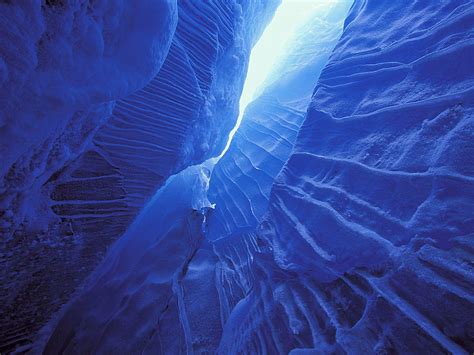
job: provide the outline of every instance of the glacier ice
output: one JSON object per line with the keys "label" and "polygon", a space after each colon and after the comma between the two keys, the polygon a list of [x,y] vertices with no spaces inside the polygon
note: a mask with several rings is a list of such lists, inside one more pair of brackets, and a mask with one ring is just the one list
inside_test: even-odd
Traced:
{"label": "glacier ice", "polygon": [[[90,144],[94,135],[110,114],[115,101],[142,87],[157,73],[166,57],[177,22],[176,1],[146,0],[136,4],[125,1],[96,1],[1,1],[0,6],[0,235],[0,352],[4,353],[32,340],[36,331],[62,303],[91,269],[90,263],[68,265],[68,261],[81,258],[88,253],[78,239],[72,238],[71,221],[54,217],[51,207],[51,181],[67,165],[74,161]],[[79,198],[72,203],[81,203]],[[104,166],[110,171],[114,167]]]}
{"label": "glacier ice", "polygon": [[[1,298],[8,307],[0,306],[0,351],[30,350],[34,353],[149,353],[290,354],[401,353],[466,354],[474,352],[474,214],[474,173],[472,163],[474,148],[474,4],[468,0],[416,0],[409,2],[382,0],[328,1],[296,31],[284,56],[275,63],[267,80],[241,115],[242,121],[223,156],[218,157],[236,120],[250,49],[272,16],[278,1],[179,1],[177,5],[177,27],[169,35],[160,71],[123,96],[75,108],[52,152],[63,152],[68,143],[76,147],[55,165],[36,166],[42,154],[50,154],[48,145],[20,161],[27,168],[15,167],[9,177],[23,176],[29,183],[2,194],[1,228],[8,234],[1,249],[3,272]],[[46,230],[37,235],[33,231],[41,226],[46,218]],[[7,75],[9,69],[0,60],[0,73]],[[27,218],[15,227],[25,206]],[[46,180],[37,179],[37,171],[45,171]],[[57,10],[58,2],[45,2]],[[37,336],[36,329],[47,323]]]}
{"label": "glacier ice", "polygon": [[472,23],[474,8],[471,2],[422,2],[356,1],[346,21],[343,34],[321,75],[291,154],[274,182],[269,199],[269,208],[258,226],[256,239],[261,251],[253,254],[253,282],[250,290],[229,318],[220,348],[225,353],[252,352],[287,352],[293,349],[310,349],[324,353],[467,353],[473,349],[472,325],[474,310],[472,261],[474,221],[472,211],[474,186],[469,155],[473,150],[473,59]]}
{"label": "glacier ice", "polygon": [[[168,351],[185,352],[190,351],[190,325],[187,320],[185,308],[189,300],[184,295],[184,276],[192,273],[190,261],[196,258],[195,253],[205,241],[202,230],[206,215],[211,206],[206,196],[209,174],[206,167],[198,165],[189,167],[173,177],[155,194],[124,235],[115,243],[102,263],[95,271],[64,316],[61,317],[49,341],[43,351],[47,353],[114,353],[118,352],[131,353],[156,353],[159,348]],[[76,322],[84,322],[84,326],[77,326]],[[211,344],[216,340],[208,339]],[[134,335],[130,339],[131,331]]]}
{"label": "glacier ice", "polygon": [[[64,1],[2,3],[2,30],[6,40],[0,49],[11,80],[3,82],[1,99],[15,105],[6,93],[18,100],[16,108],[0,108],[10,119],[1,121],[0,228],[1,282],[0,319],[9,320],[0,326],[0,352],[7,351],[18,345],[31,343],[36,331],[70,296],[103,257],[109,245],[125,231],[144,204],[170,176],[192,164],[201,162],[220,151],[226,143],[222,131],[229,130],[235,120],[243,78],[250,49],[274,11],[278,1],[183,1],[145,0],[136,5],[132,1]],[[39,57],[45,64],[35,64]],[[45,47],[38,44],[42,37]]]}
{"label": "glacier ice", "polygon": [[[293,34],[289,36],[286,51],[292,53],[276,59],[273,67],[266,78],[260,79],[264,84],[257,98],[250,103],[244,113],[239,127],[226,153],[218,162],[213,172],[208,197],[218,206],[209,217],[209,227],[208,238],[215,240],[243,230],[254,229],[266,210],[271,187],[274,179],[283,166],[291,151],[301,124],[314,87],[342,31],[342,25],[352,1],[348,0],[318,7],[313,10],[314,14],[298,25]],[[250,88],[250,92],[259,92],[257,88]],[[264,53],[262,61],[269,55]],[[256,70],[262,67],[258,62]],[[285,25],[284,31],[290,31]],[[269,41],[275,40],[270,36]]]}
{"label": "glacier ice", "polygon": [[[73,0],[66,6],[60,1],[50,1],[49,5],[39,2],[21,1],[14,4],[7,2],[1,4],[2,20],[0,24],[2,28],[2,81],[0,123],[2,129],[0,175],[2,179],[2,191],[10,188],[7,173],[14,164],[20,164],[29,157],[27,153],[56,138],[61,134],[72,115],[89,107],[123,97],[144,86],[157,72],[166,56],[176,24],[177,11],[175,0],[160,1],[148,0],[133,5],[125,1],[104,1],[87,5]],[[37,170],[41,167],[41,162],[34,161]],[[33,175],[40,174],[36,170]]]}

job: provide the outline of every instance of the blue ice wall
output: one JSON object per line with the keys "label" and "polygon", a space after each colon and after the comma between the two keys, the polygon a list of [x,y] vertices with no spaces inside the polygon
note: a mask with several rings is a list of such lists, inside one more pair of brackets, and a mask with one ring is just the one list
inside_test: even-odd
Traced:
{"label": "blue ice wall", "polygon": [[[316,83],[306,78],[322,69],[315,56],[289,58],[248,112],[230,149],[212,173],[212,161],[187,168],[165,182],[79,290],[41,332],[33,351],[49,353],[173,353],[268,354],[335,353],[468,354],[474,352],[473,206],[474,198],[473,154],[474,6],[469,0],[416,0],[409,2],[382,0],[356,0],[350,11],[341,36]],[[70,266],[97,260],[97,236],[119,235],[129,224],[150,186],[163,184],[169,174],[206,156],[203,151],[216,152],[229,131],[218,112],[228,112],[229,127],[233,122],[241,76],[228,75],[223,62],[202,58],[192,46],[223,22],[241,29],[223,38],[254,38],[272,9],[258,6],[269,2],[248,1],[228,12],[211,6],[208,21],[202,16],[208,4],[230,4],[226,2],[181,2],[178,26],[169,55],[174,63],[164,63],[162,69],[175,80],[152,81],[150,86],[117,104],[113,116],[96,135],[84,154],[49,180],[46,191],[56,200],[54,210],[65,222],[56,226],[89,243],[51,243],[57,253],[30,253],[37,265]],[[208,99],[192,117],[203,118],[186,127],[178,115],[193,106],[193,100],[182,101],[173,84]],[[24,297],[49,296],[32,284],[46,274],[59,282],[68,278],[45,270],[30,283],[31,293],[22,291],[13,306],[25,304]],[[170,127],[156,128],[166,121],[158,106],[173,113]],[[10,311],[9,322],[14,325],[9,341],[22,337]],[[180,23],[192,27],[192,40],[181,34]],[[163,146],[147,141],[149,133],[161,138]],[[243,48],[230,45],[229,54],[228,61]],[[294,119],[300,131],[282,127]],[[217,104],[217,97],[230,104],[226,109]],[[199,18],[206,26],[192,26]],[[29,311],[40,309],[33,301]],[[210,43],[221,43],[217,34]],[[207,64],[217,71],[208,74]],[[181,64],[179,53],[188,57]],[[191,4],[204,6],[199,12]]]}
{"label": "blue ice wall", "polygon": [[[214,352],[219,348],[223,328],[236,303],[244,297],[250,284],[241,285],[243,279],[251,276],[250,263],[257,246],[254,231],[242,238],[238,229],[231,230],[238,238],[225,235],[215,242],[215,215],[222,207],[209,208],[207,183],[201,184],[193,181],[206,181],[214,163],[212,159],[205,164],[192,167],[176,175],[158,192],[90,278],[87,285],[59,315],[44,351],[54,353],[62,349],[68,352],[155,352],[162,348],[164,352]],[[244,143],[248,158],[261,162],[258,169],[249,170],[246,176],[234,174],[245,193],[255,193],[248,181],[249,177],[263,187],[267,198],[272,182],[289,154],[304,113],[304,109],[311,97],[311,88],[316,83],[322,68],[342,32],[342,23],[350,4],[346,2],[328,12],[318,14],[295,35],[294,54],[280,65],[279,73],[287,84],[304,79],[311,81],[306,90],[285,94],[282,83],[273,83],[253,105],[239,130],[232,146],[215,168],[212,179],[219,192],[231,188],[215,177],[215,173],[228,161],[243,160],[242,153],[237,147]],[[320,32],[320,39],[315,42],[308,29]],[[141,328],[132,341],[126,336],[137,328]],[[264,168],[269,178],[265,180],[257,173]],[[274,154],[280,154],[278,164],[274,165]],[[254,204],[262,213],[266,205]],[[246,134],[251,135],[253,141],[246,141]],[[265,150],[275,145],[274,153]],[[232,268],[239,266],[239,272],[231,272]],[[257,226],[257,220],[246,228]],[[265,133],[269,133],[268,140],[264,143]],[[238,209],[240,201],[232,201]],[[253,147],[263,144],[258,151]],[[103,298],[104,302],[92,301]],[[281,137],[287,138],[280,144]]]}
{"label": "blue ice wall", "polygon": [[[261,97],[249,109],[229,151],[217,165],[208,183],[209,165],[195,166],[175,176],[155,197],[93,275],[85,287],[57,317],[45,349],[55,353],[58,349],[112,352],[122,350],[191,352],[246,353],[470,353],[473,348],[472,330],[473,309],[473,223],[471,210],[474,182],[469,162],[472,149],[472,29],[473,5],[468,2],[413,2],[409,5],[385,1],[358,1],[354,4],[345,23],[343,34],[323,71],[310,99],[305,117],[294,109],[306,99],[293,91],[286,93],[282,88],[298,88],[297,83],[275,81]],[[291,104],[299,120],[304,119],[297,136],[280,127],[285,117],[282,103]],[[268,186],[276,175],[268,196],[255,187]],[[209,183],[209,196],[217,202],[213,211],[205,195]],[[296,139],[293,150],[281,137]],[[263,214],[263,218],[252,216],[250,209]],[[219,213],[219,202],[228,207]]]}
{"label": "blue ice wall", "polygon": [[209,199],[216,204],[215,210],[209,215],[207,238],[215,240],[246,230],[254,230],[267,208],[269,195],[273,181],[289,156],[318,78],[341,34],[344,21],[352,1],[336,1],[332,5],[322,6],[304,23],[298,25],[288,44],[287,53],[275,65],[265,83],[263,91],[247,108],[229,149],[216,165],[213,171],[209,192]]}
{"label": "blue ice wall", "polygon": [[[114,100],[122,98],[143,87],[159,71],[168,52],[177,24],[177,4],[174,0],[155,1],[151,0],[133,4],[126,1],[1,1],[0,7],[0,270],[0,352],[5,353],[32,341],[36,331],[63,302],[93,267],[90,256],[100,250],[84,246],[85,233],[80,236],[71,230],[71,219],[56,217],[50,207],[52,185],[48,181],[57,177],[61,170],[88,148],[95,133],[110,115]],[[112,199],[122,192],[117,188],[103,189],[108,177],[117,178],[115,167],[102,162],[104,180],[97,175],[96,185],[92,192],[97,198]],[[95,212],[84,204],[82,215],[91,215]],[[79,205],[84,198],[78,193],[72,204]]]}
{"label": "blue ice wall", "polygon": [[[193,273],[190,261],[199,258],[198,250],[205,242],[203,230],[207,210],[210,206],[206,194],[210,172],[205,167],[193,166],[170,178],[151,200],[123,236],[118,240],[78,294],[60,317],[48,342],[42,351],[46,353],[145,353],[154,354],[164,352],[180,353],[201,352],[216,348],[219,339],[218,324],[205,323],[218,309],[207,309],[204,313],[200,303],[204,298],[218,303],[217,298],[212,299],[212,293],[195,297],[192,293],[184,292],[184,277]],[[207,326],[199,329],[203,334],[190,333],[196,326],[187,317],[189,302],[200,309],[201,321]],[[207,281],[212,284],[212,274],[210,280],[200,279],[202,289]],[[200,278],[205,269],[199,268]]]}
{"label": "blue ice wall", "polygon": [[[472,112],[474,67],[470,64],[473,57],[472,29],[469,25],[474,8],[470,2],[447,1],[429,6],[416,2],[409,6],[382,2],[360,1],[353,10],[342,38],[320,78],[292,154],[274,184],[267,221],[271,221],[271,242],[280,266],[294,270],[310,268],[321,270],[320,279],[331,279],[355,267],[368,267],[387,262],[396,250],[401,253],[416,241],[417,247],[447,250],[473,231],[474,221],[470,208],[474,197],[473,170],[469,160],[474,147]],[[390,31],[382,31],[380,22],[391,21]],[[281,220],[281,214],[290,217]]]}
{"label": "blue ice wall", "polygon": [[[60,145],[61,135],[69,134],[67,125],[74,115],[87,115],[87,111],[127,95],[143,87],[159,70],[166,56],[176,27],[177,15],[176,0],[155,1],[149,0],[133,5],[125,1],[103,1],[96,3],[73,1],[51,1],[4,1],[0,4],[2,39],[0,67],[0,123],[1,131],[0,150],[2,158],[0,162],[1,194],[13,189],[24,189],[42,174],[51,168],[48,159],[66,160],[59,152],[51,152],[54,144]],[[74,143],[70,142],[70,154],[74,153]]]}
{"label": "blue ice wall", "polygon": [[220,152],[234,123],[250,49],[274,11],[278,1],[177,1],[147,0],[133,5],[119,1],[81,2],[48,1],[31,6],[18,3],[1,3],[1,26],[10,45],[1,45],[3,82],[1,98],[12,107],[1,106],[6,119],[0,119],[1,170],[0,231],[1,274],[0,313],[0,353],[31,342],[37,329],[69,298],[71,293],[101,260],[109,245],[125,231],[144,204],[171,174]]}
{"label": "blue ice wall", "polygon": [[245,298],[234,308],[224,330],[220,349],[221,353],[286,353],[293,349],[312,349],[318,353],[471,353],[474,347],[472,332],[474,308],[473,250],[474,222],[472,210],[474,199],[474,183],[471,157],[474,148],[473,111],[474,50],[473,33],[474,5],[469,1],[356,1],[348,17],[343,35],[321,76],[291,155],[273,185],[268,211],[260,224],[256,239],[259,251],[253,255],[251,284]]}

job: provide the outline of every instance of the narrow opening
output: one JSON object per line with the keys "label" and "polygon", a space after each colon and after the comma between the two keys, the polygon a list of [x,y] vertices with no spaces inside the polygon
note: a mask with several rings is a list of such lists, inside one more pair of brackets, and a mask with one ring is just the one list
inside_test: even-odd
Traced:
{"label": "narrow opening", "polygon": [[265,87],[265,83],[275,64],[284,59],[291,51],[291,45],[290,40],[297,29],[308,21],[316,11],[321,10],[341,0],[283,0],[277,9],[273,18],[264,31],[259,40],[253,48],[250,55],[248,69],[242,93],[239,104],[239,115],[236,124],[229,134],[229,138],[225,147],[221,154],[214,160],[215,164],[220,158],[222,158],[229,148],[233,138],[239,127],[247,106],[258,94]]}

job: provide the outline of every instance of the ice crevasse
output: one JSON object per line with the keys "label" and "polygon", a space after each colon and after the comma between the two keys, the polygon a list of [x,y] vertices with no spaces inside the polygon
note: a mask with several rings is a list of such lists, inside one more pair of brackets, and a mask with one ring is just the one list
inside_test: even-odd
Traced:
{"label": "ice crevasse", "polygon": [[277,6],[277,1],[204,1],[146,0],[137,2],[123,1],[37,1],[1,2],[0,7],[2,36],[0,68],[2,76],[0,118],[0,317],[0,353],[29,347],[39,328],[63,305],[99,262],[113,242],[124,233],[140,209],[169,176],[190,165],[201,162],[221,151],[226,142],[226,132],[234,124],[250,49]]}
{"label": "ice crevasse", "polygon": [[[339,1],[317,10],[293,34],[287,54],[280,58],[259,92],[243,113],[241,123],[224,155],[216,160],[238,115],[238,105],[251,48],[275,12],[276,1],[168,1],[169,35],[160,28],[163,54],[152,75],[126,93],[80,104],[91,109],[116,101],[71,159],[60,160],[61,169],[44,164],[48,183],[23,170],[32,183],[4,185],[2,200],[22,205],[22,194],[33,192],[44,200],[55,219],[47,219],[42,236],[70,235],[75,246],[66,243],[51,253],[63,261],[66,249],[81,254],[66,265],[86,267],[81,277],[68,287],[60,286],[65,278],[57,278],[56,291],[68,290],[67,297],[50,307],[35,329],[45,325],[39,333],[24,342],[36,353],[110,353],[331,354],[404,353],[467,354],[474,352],[474,4],[468,0],[415,0],[411,2],[382,0]],[[28,248],[18,241],[35,235],[27,222],[15,221],[17,209],[9,207],[3,228],[14,251],[1,261],[16,271],[18,256]],[[3,311],[20,326],[37,307],[26,307],[22,296]],[[5,276],[11,286],[23,282],[29,288],[28,276]],[[24,312],[16,321],[11,310],[19,305]],[[21,234],[11,227],[16,224],[24,226]],[[98,235],[107,235],[107,242],[98,243]],[[27,269],[33,274],[42,262]]]}
{"label": "ice crevasse", "polygon": [[[276,352],[310,348],[325,353],[424,353],[468,353],[473,348],[473,240],[474,234],[472,153],[474,148],[473,133],[473,7],[471,2],[422,2],[355,1],[345,23],[344,32],[319,79],[291,154],[273,184],[269,200],[269,207],[255,232],[259,251],[253,253],[253,287],[234,310],[225,333],[225,352],[253,351],[257,345]],[[256,329],[251,333],[244,331],[252,326]]]}

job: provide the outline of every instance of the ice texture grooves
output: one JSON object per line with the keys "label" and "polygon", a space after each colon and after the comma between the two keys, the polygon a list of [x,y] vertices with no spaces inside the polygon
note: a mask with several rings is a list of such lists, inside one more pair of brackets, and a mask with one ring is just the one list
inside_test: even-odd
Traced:
{"label": "ice texture grooves", "polygon": [[[193,282],[194,266],[206,249],[206,243],[203,236],[206,211],[209,205],[205,196],[209,175],[204,168],[193,166],[170,178],[166,185],[161,188],[123,236],[116,243],[85,285],[58,319],[58,323],[42,352],[49,353],[148,353],[153,354],[166,352],[181,353],[191,353],[193,348],[207,348],[219,334],[214,332],[215,327],[209,327],[208,336],[192,338],[197,325],[189,315],[195,307],[200,308],[188,284]],[[212,273],[206,277],[210,292],[199,295],[210,300],[216,293]],[[205,263],[196,270],[201,274],[206,270]],[[205,289],[205,283],[200,278],[200,290]],[[205,312],[213,317],[212,309]],[[206,332],[206,328],[200,327],[200,332]],[[203,260],[208,261],[207,255]]]}
{"label": "ice texture grooves", "polygon": [[[169,176],[186,167],[218,154],[226,142],[226,136],[236,119],[239,99],[250,49],[274,11],[278,1],[194,1],[182,0],[172,7],[178,16],[176,29],[170,35],[173,39],[160,47],[156,40],[156,56],[166,49],[166,57],[157,75],[148,77],[140,87],[130,87],[131,95],[116,101],[82,107],[69,121],[59,138],[49,140],[19,160],[28,168],[15,166],[7,176],[7,190],[2,198],[6,206],[0,227],[2,239],[0,318],[0,351],[6,351],[30,342],[36,331],[71,294],[103,257],[109,245],[124,232],[147,200]],[[21,213],[26,209],[30,213],[22,222]],[[148,0],[163,7],[166,1]],[[164,21],[156,14],[154,21]],[[129,43],[131,54],[135,44]],[[45,171],[33,170],[36,166]]]}
{"label": "ice texture grooves", "polygon": [[170,178],[140,213],[128,230],[114,245],[83,287],[57,316],[57,321],[53,321],[47,331],[46,343],[40,342],[34,348],[36,352],[53,353],[113,353],[117,352],[136,353],[216,353],[222,340],[222,331],[232,311],[243,297],[251,291],[254,275],[251,267],[254,255],[259,250],[255,233],[251,232],[221,239],[215,242],[207,240],[207,218],[212,211],[206,196],[209,174],[206,166],[192,166]]}
{"label": "ice texture grooves", "polygon": [[209,199],[217,205],[208,218],[208,238],[214,240],[256,227],[267,208],[270,191],[273,181],[289,156],[318,78],[342,32],[342,25],[352,1],[339,1],[321,8],[304,23],[300,24],[290,39],[291,44],[288,50],[292,53],[279,59],[266,81],[264,90],[246,109],[240,125],[227,152],[219,161],[213,171],[209,192]]}
{"label": "ice texture grooves", "polygon": [[[9,239],[1,269],[2,298],[8,326],[2,326],[2,353],[29,342],[37,326],[57,307],[67,301],[42,330],[31,349],[33,353],[258,354],[473,354],[474,346],[474,126],[474,3],[470,0],[355,0],[340,28],[341,12],[318,15],[300,32],[254,102],[248,108],[229,149],[215,167],[215,159],[203,160],[219,153],[235,120],[249,51],[277,5],[268,1],[178,1],[179,21],[161,70],[145,87],[117,101],[96,103],[75,113],[66,130],[81,132],[81,137],[61,134],[56,148],[69,141],[74,144],[70,157],[47,169],[49,176],[24,194],[62,221],[53,223],[37,238],[25,228]],[[1,225],[8,230],[16,210],[5,212]]]}
{"label": "ice texture grooves", "polygon": [[234,137],[232,145],[228,152],[218,163],[212,174],[212,184],[209,192],[210,200],[216,203],[216,208],[209,217],[209,238],[218,239],[248,228],[256,226],[266,209],[271,186],[275,177],[289,155],[304,113],[283,105],[270,96],[266,96],[254,101],[246,111],[244,121]]}
{"label": "ice texture grooves", "polygon": [[[168,52],[177,22],[177,6],[174,0],[146,0],[136,4],[123,1],[4,1],[0,3],[0,31],[2,40],[0,51],[0,353],[10,352],[19,346],[30,344],[38,329],[60,305],[66,302],[71,292],[93,268],[93,260],[101,256],[112,235],[126,227],[126,209],[120,175],[113,166],[88,150],[95,134],[111,114],[114,102],[142,88],[159,71]],[[103,235],[91,230],[90,216],[116,214],[116,223],[104,226]],[[60,172],[69,164],[72,182],[66,190],[59,177]],[[78,160],[88,166],[78,173],[75,160],[82,155]],[[72,223],[77,224],[84,221],[80,231],[72,230]],[[105,237],[92,242],[94,234]]]}
{"label": "ice texture grooves", "polygon": [[[339,273],[358,265],[378,264],[396,250],[408,245],[413,238],[425,243],[429,240],[440,248],[449,249],[452,238],[471,234],[474,221],[469,209],[474,197],[474,170],[465,160],[473,150],[473,69],[470,63],[473,53],[473,31],[465,26],[473,17],[472,3],[445,2],[430,16],[421,16],[426,11],[435,9],[415,3],[408,7],[394,4],[385,6],[363,1],[357,3],[343,36],[321,76],[292,154],[274,185],[270,214],[292,214],[293,218],[274,224],[275,228],[286,228],[288,232],[276,234],[273,244],[278,251],[283,246],[280,263],[290,265],[298,258],[297,267],[323,266]],[[382,33],[374,21],[381,13],[385,18],[400,17],[400,10],[407,15],[391,26],[390,33]],[[302,263],[300,251],[308,244],[307,238],[333,258],[324,258],[316,252]],[[366,42],[354,34],[365,32],[372,39]],[[411,21],[414,15],[424,20],[420,22]],[[444,70],[427,70],[442,65]],[[352,245],[349,250],[342,245]],[[357,52],[350,50],[357,45]]]}
{"label": "ice texture grooves", "polygon": [[272,187],[268,211],[259,226],[257,238],[264,251],[255,256],[253,271],[257,275],[251,291],[231,314],[224,331],[220,350],[224,353],[274,352],[285,353],[293,349],[312,349],[324,353],[470,353],[474,350],[473,325],[474,303],[473,255],[474,239],[474,171],[471,162],[474,150],[474,68],[472,64],[474,57],[474,7],[471,1],[421,1],[403,2],[362,0],[356,1],[347,19],[342,37],[320,77],[292,153]]}

